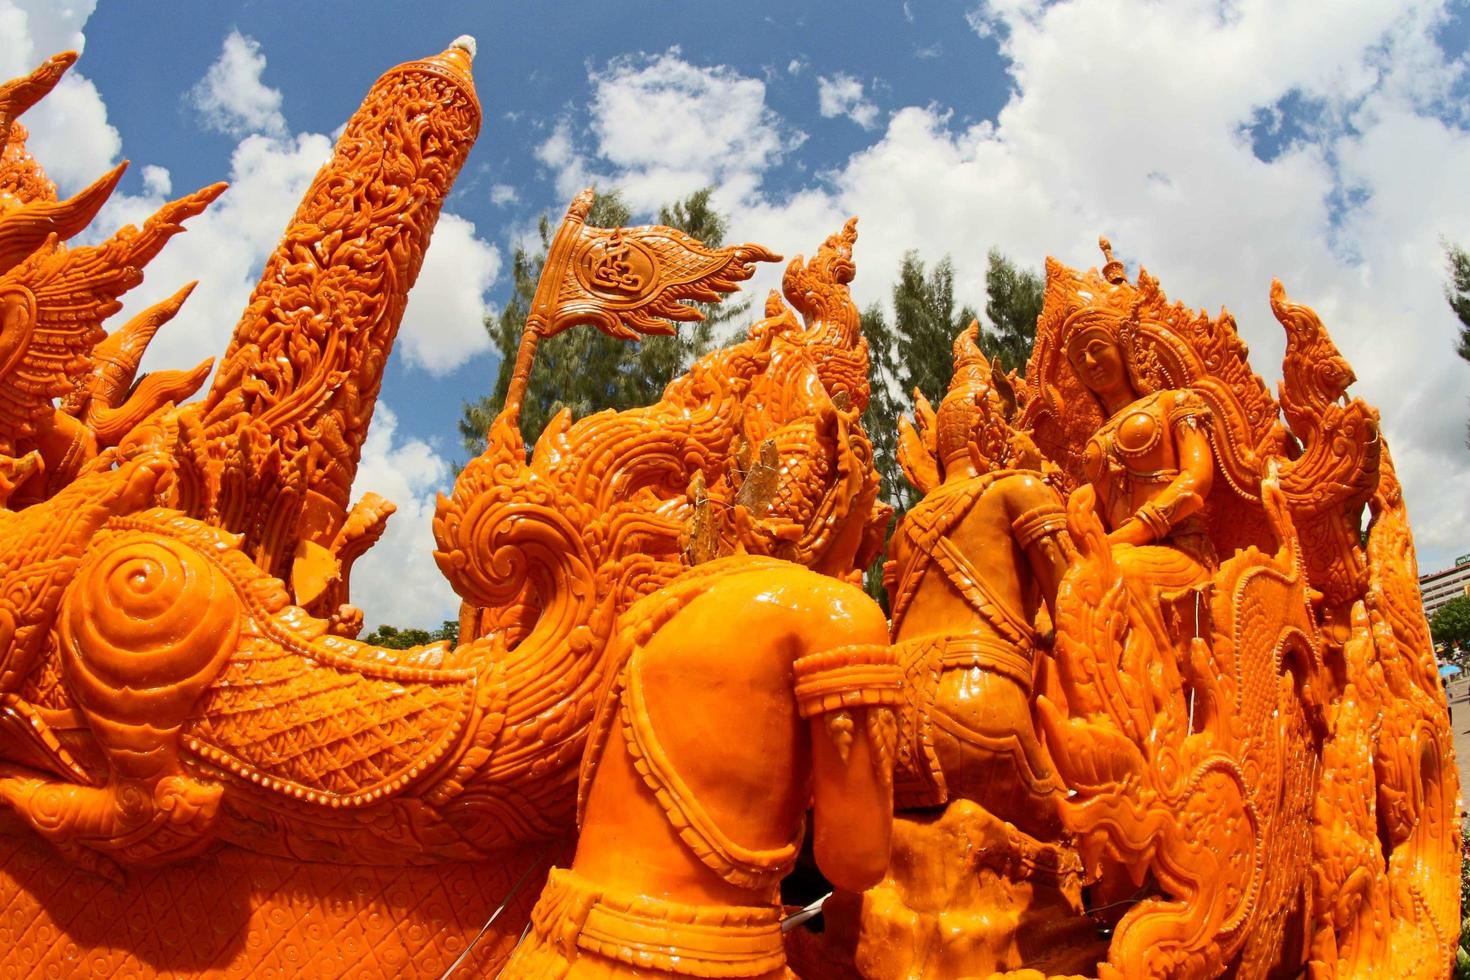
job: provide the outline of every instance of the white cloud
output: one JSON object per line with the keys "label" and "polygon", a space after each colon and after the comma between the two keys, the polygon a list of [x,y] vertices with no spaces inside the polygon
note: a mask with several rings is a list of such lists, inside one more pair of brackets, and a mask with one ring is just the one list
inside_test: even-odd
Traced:
{"label": "white cloud", "polygon": [[557,172],[557,192],[566,199],[588,183],[606,182],[609,169],[633,211],[643,214],[710,184],[721,189],[714,203],[727,209],[756,190],[763,173],[806,137],[786,124],[765,104],[766,83],[723,67],[699,67],[684,60],[676,47],[658,56],[619,57],[588,77],[593,86],[590,134],[596,149],[590,158],[580,153],[570,120],[563,118],[538,151],[538,158]]}
{"label": "white cloud", "polygon": [[[22,29],[6,35],[7,47],[13,53],[26,49],[22,59],[26,72],[46,57],[65,50],[82,51],[86,45],[82,29],[96,7],[96,0],[3,0],[0,4],[0,15],[9,19],[8,9],[25,17],[26,23]],[[7,61],[4,66],[12,75],[17,73]]]}
{"label": "white cloud", "polygon": [[[45,100],[22,119],[31,134],[27,146],[35,156],[48,162],[48,173],[63,194],[72,193],[96,179],[117,162],[121,141],[117,130],[108,123],[106,108],[93,83],[73,67]],[[64,50],[81,50],[85,46],[81,28],[95,7],[95,2],[69,2],[38,0],[0,0],[0,80],[27,74],[49,56]]]}
{"label": "white cloud", "polygon": [[476,237],[474,224],[457,215],[445,213],[439,218],[415,286],[411,291],[397,345],[408,364],[418,366],[434,374],[444,374],[460,366],[466,358],[491,347],[483,325],[488,309],[483,296],[497,277],[501,261],[499,249]]}
{"label": "white cloud", "polygon": [[[1437,4],[1364,3],[1343,9],[1330,32],[1320,31],[1319,10],[1305,3],[1242,7],[1224,23],[1212,3],[1168,6],[1078,0],[1045,7],[991,3],[984,20],[1002,41],[1017,88],[996,122],[959,129],[938,109],[908,108],[894,115],[882,140],[851,158],[834,178],[833,215],[860,213],[871,234],[860,243],[860,296],[879,301],[906,247],[955,256],[960,297],[983,297],[984,250],[991,244],[1033,265],[1049,250],[1075,265],[1095,264],[1098,232],[1160,276],[1171,295],[1212,309],[1228,302],[1254,352],[1253,364],[1266,379],[1278,378],[1283,339],[1265,301],[1270,277],[1280,275],[1294,299],[1314,305],[1361,378],[1355,391],[1382,408],[1427,566],[1442,564],[1470,538],[1470,498],[1442,491],[1470,480],[1470,459],[1463,445],[1467,366],[1451,355],[1455,323],[1443,300],[1440,237],[1470,241],[1470,134],[1439,103],[1465,64],[1447,62],[1432,37],[1443,11]],[[1269,163],[1257,158],[1244,126],[1291,95],[1315,110]],[[781,219],[788,206],[773,206],[763,220],[795,230],[811,218]]]}
{"label": "white cloud", "polygon": [[458,618],[459,601],[433,561],[432,521],[438,492],[448,490],[450,465],[423,440],[399,437],[397,415],[386,403],[379,402],[365,443],[352,493],[354,500],[370,489],[393,501],[397,506],[380,541],[354,564],[350,579],[351,602],[365,611],[365,633],[384,623],[400,627],[437,628],[443,620]]}
{"label": "white cloud", "polygon": [[200,113],[206,126],[216,131],[238,137],[253,133],[282,137],[287,131],[286,121],[281,111],[282,97],[280,91],[264,84],[261,77],[267,62],[257,41],[232,30],[224,39],[219,57],[210,66],[205,75],[188,93],[188,100]]}
{"label": "white cloud", "polygon": [[492,204],[500,206],[517,202],[518,196],[515,186],[497,183],[492,186],[490,196]]}
{"label": "white cloud", "polygon": [[[761,241],[785,253],[807,252],[849,214],[861,215],[857,300],[885,303],[904,250],[917,247],[928,260],[953,256],[959,298],[983,305],[985,253],[990,245],[1035,268],[1048,252],[1083,268],[1097,263],[1096,237],[1105,232],[1131,264],[1141,259],[1174,297],[1213,309],[1229,303],[1251,348],[1253,365],[1268,381],[1279,377],[1283,338],[1266,302],[1270,279],[1279,275],[1294,299],[1314,305],[1361,379],[1353,391],[1379,406],[1396,453],[1425,567],[1440,566],[1470,545],[1470,497],[1446,489],[1470,484],[1470,455],[1463,446],[1470,368],[1451,354],[1457,324],[1444,302],[1441,238],[1470,244],[1470,134],[1463,109],[1449,99],[1467,59],[1449,60],[1433,38],[1448,14],[1439,0],[1379,0],[1335,7],[1330,30],[1323,30],[1321,6],[1308,0],[1233,5],[1225,17],[1214,0],[1159,5],[1148,0],[992,0],[973,11],[972,27],[1000,43],[1014,87],[998,119],[962,126],[941,106],[908,106],[892,113],[881,136],[812,185],[785,198],[762,192],[761,174],[780,159],[774,151],[732,172],[701,164],[701,179],[723,181],[718,201],[731,213],[731,239]],[[746,84],[764,131],[780,133],[757,82],[723,68],[695,69],[670,54],[658,59],[664,78],[700,71],[733,91]],[[660,127],[642,100],[596,102],[598,134],[620,127],[646,136]],[[610,153],[605,138],[594,161],[613,183],[642,182],[657,164],[642,155]],[[1278,146],[1254,153],[1252,124],[1279,118]],[[757,298],[778,279],[777,271],[763,271],[747,288]],[[659,198],[669,198],[683,185],[663,185]]]}
{"label": "white cloud", "polygon": [[587,162],[575,149],[571,119],[562,116],[556,123],[550,136],[535,149],[535,157],[554,172],[558,197],[569,200],[590,183],[596,183],[598,179],[594,176],[589,176]]}
{"label": "white cloud", "polygon": [[877,106],[865,97],[863,83],[857,78],[841,71],[831,76],[819,76],[818,81],[819,111],[823,118],[847,117],[865,129],[871,129],[876,126],[879,111]]}
{"label": "white cloud", "polygon": [[157,165],[145,165],[142,169],[142,177],[145,194],[152,196],[167,197],[172,191],[172,182],[171,175],[168,169]]}
{"label": "white cloud", "polygon": [[551,135],[536,148],[536,158],[547,166],[557,170],[563,170],[575,161],[575,153],[570,120],[562,118],[556,124]]}

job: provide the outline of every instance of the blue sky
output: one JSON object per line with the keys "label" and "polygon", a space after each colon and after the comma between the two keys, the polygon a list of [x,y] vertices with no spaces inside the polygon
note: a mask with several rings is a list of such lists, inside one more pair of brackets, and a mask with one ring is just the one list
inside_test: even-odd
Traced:
{"label": "blue sky", "polygon": [[[120,134],[125,157],[169,168],[175,193],[227,176],[237,137],[200,127],[198,110],[184,97],[220,55],[220,42],[233,31],[252,38],[266,59],[259,81],[283,93],[281,113],[289,132],[333,133],[384,69],[411,56],[436,52],[461,32],[477,38],[476,80],[485,110],[485,127],[446,207],[469,220],[509,258],[506,234],[525,230],[544,210],[556,215],[565,205],[552,174],[535,156],[563,115],[584,122],[590,75],[620,56],[678,48],[684,61],[701,66],[726,66],[765,82],[765,104],[804,136],[766,176],[766,187],[776,195],[797,191],[871,142],[871,133],[845,116],[823,118],[818,110],[818,78],[846,73],[860,80],[873,105],[927,104],[942,94],[957,126],[995,116],[1004,102],[1009,85],[996,40],[971,31],[963,4],[898,4],[768,4],[749,7],[754,16],[736,23],[721,5],[667,2],[622,4],[615,19],[598,3],[417,5],[408,17],[403,3],[149,3],[146,20],[129,4],[103,2],[87,23],[86,72],[108,99],[109,121]],[[494,356],[483,351],[429,386],[397,358],[386,382],[385,399],[397,407],[405,430],[456,449],[452,435],[462,402],[493,380]],[[142,166],[133,166],[122,188],[135,193],[142,189]],[[495,205],[490,194],[495,186],[514,188],[517,200]],[[494,304],[504,297],[503,279],[488,293]],[[857,67],[882,65],[882,77]]]}
{"label": "blue sky", "polygon": [[730,217],[731,234],[789,255],[810,250],[849,214],[860,214],[859,301],[884,301],[903,250],[954,256],[961,300],[983,306],[983,254],[993,245],[1032,267],[1050,253],[1076,266],[1096,263],[1095,236],[1107,232],[1131,267],[1142,261],[1179,300],[1235,312],[1263,377],[1278,377],[1282,337],[1265,304],[1271,276],[1281,276],[1293,297],[1315,305],[1360,376],[1359,392],[1381,407],[1405,484],[1426,570],[1470,550],[1470,493],[1470,454],[1464,447],[1470,367],[1451,355],[1455,322],[1443,302],[1441,238],[1470,243],[1470,132],[1466,5],[1437,2],[1256,0],[1155,3],[1144,0],[975,0],[969,3],[589,4],[318,2],[172,3],[0,0],[0,67],[15,75],[59,47],[85,46],[72,78],[31,118],[33,150],[67,191],[123,157],[134,163],[103,222],[138,221],[166,197],[224,178],[233,189],[153,264],[132,308],[202,278],[185,312],[157,340],[148,366],[183,366],[222,349],[259,267],[339,128],[378,75],[397,62],[438,51],[461,32],[479,40],[475,72],[486,124],[445,211],[389,370],[358,488],[378,490],[401,505],[387,536],[354,574],[354,595],[371,622],[433,623],[456,608],[430,561],[433,498],[462,454],[453,428],[462,402],[488,389],[496,364],[477,321],[504,300],[510,253],[544,210],[556,215],[583,182],[620,187],[641,215],[706,183]]}

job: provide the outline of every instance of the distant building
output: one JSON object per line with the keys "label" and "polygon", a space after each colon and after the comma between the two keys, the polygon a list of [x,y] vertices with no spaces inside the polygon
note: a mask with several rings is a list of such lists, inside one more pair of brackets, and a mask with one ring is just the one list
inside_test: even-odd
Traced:
{"label": "distant building", "polygon": [[1452,599],[1466,595],[1470,590],[1470,555],[1462,555],[1457,559],[1454,567],[1424,575],[1419,578],[1421,597],[1426,618],[1431,618],[1436,611]]}

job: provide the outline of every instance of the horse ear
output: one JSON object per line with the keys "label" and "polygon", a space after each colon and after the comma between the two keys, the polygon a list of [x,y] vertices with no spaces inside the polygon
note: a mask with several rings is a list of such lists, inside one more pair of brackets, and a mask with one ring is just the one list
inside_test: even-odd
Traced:
{"label": "horse ear", "polygon": [[36,325],[36,303],[34,295],[25,287],[13,284],[0,287],[0,378],[7,376],[12,372],[25,354]]}

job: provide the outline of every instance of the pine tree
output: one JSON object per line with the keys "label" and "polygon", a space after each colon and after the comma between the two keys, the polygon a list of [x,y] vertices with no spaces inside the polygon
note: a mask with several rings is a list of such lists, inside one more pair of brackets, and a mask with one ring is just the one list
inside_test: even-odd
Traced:
{"label": "pine tree", "polygon": [[[540,342],[522,411],[521,430],[532,443],[556,413],[566,406],[577,419],[606,408],[621,410],[655,402],[668,382],[711,347],[721,325],[748,312],[749,300],[725,304],[696,304],[706,318],[701,322],[680,324],[678,335],[645,337],[635,342],[614,339],[590,327],[569,330]],[[554,230],[545,214],[539,224],[540,248],[535,255],[518,246],[512,265],[512,296],[500,313],[484,324],[502,360],[492,394],[464,406],[458,428],[467,451],[474,455],[483,450],[489,427],[505,402],[524,326]],[[727,221],[710,207],[710,189],[703,189],[659,210],[658,223],[677,228],[710,246],[722,245]],[[597,193],[586,223],[595,227],[628,226],[632,216],[617,192]]]}
{"label": "pine tree", "polygon": [[875,465],[881,479],[880,496],[898,509],[905,509],[912,504],[913,490],[903,476],[897,460],[897,420],[903,413],[907,400],[902,397],[903,390],[895,335],[879,305],[874,304],[861,314],[861,330],[869,345],[870,371],[870,398],[862,420],[872,445]]}
{"label": "pine tree", "polygon": [[[917,500],[917,492],[905,479],[896,455],[899,416],[908,412],[912,393],[917,387],[935,405],[947,389],[952,369],[952,345],[955,334],[976,317],[968,306],[954,312],[953,263],[945,256],[928,275],[916,250],[905,254],[893,291],[894,321],[891,327],[881,307],[875,304],[861,314],[861,327],[869,346],[871,395],[862,420],[873,446],[874,464],[880,476],[880,496],[895,509],[895,520]],[[887,601],[881,585],[881,556],[865,573],[864,588],[879,601]]]}
{"label": "pine tree", "polygon": [[[927,272],[916,250],[906,253],[892,291],[894,320],[891,326],[881,307],[874,305],[862,314],[862,328],[869,345],[872,396],[863,421],[874,447],[875,464],[882,480],[882,496],[900,515],[916,502],[917,492],[906,482],[896,457],[897,420],[912,411],[911,395],[917,387],[936,408],[946,392],[953,369],[952,349],[955,336],[978,317],[968,304],[956,310],[952,261],[946,256]],[[987,277],[988,294],[987,313],[997,325],[994,332],[986,331],[984,347],[1000,356],[1004,365],[1023,365],[1030,352],[1040,307],[1041,279],[1036,273],[1021,269],[992,249]]]}
{"label": "pine tree", "polygon": [[1021,269],[993,247],[989,252],[986,279],[987,296],[986,313],[989,324],[984,330],[981,346],[988,354],[999,358],[1005,370],[1023,374],[1034,342],[1037,320],[1041,312],[1044,290],[1044,277],[1031,270]]}
{"label": "pine tree", "polygon": [[901,389],[907,396],[917,388],[936,406],[947,389],[952,371],[952,347],[955,335],[978,316],[972,307],[966,306],[955,310],[953,265],[948,256],[940,260],[928,275],[916,250],[904,255],[898,279],[892,290],[894,314],[893,332],[900,370]]}
{"label": "pine tree", "polygon": [[1446,299],[1460,322],[1459,340],[1456,350],[1461,358],[1470,361],[1470,253],[1455,245],[1446,245],[1450,276],[1450,281],[1445,290]]}
{"label": "pine tree", "polygon": [[[1456,351],[1463,360],[1470,361],[1470,254],[1457,245],[1446,243],[1445,248],[1448,261],[1450,280],[1445,289],[1445,298],[1460,322],[1459,335]],[[1470,446],[1470,430],[1467,430],[1467,446]]]}
{"label": "pine tree", "polygon": [[[889,503],[899,515],[912,504],[916,493],[906,480],[897,459],[897,423],[906,400],[901,400],[902,389],[896,339],[880,305],[872,304],[860,317],[861,330],[869,346],[870,370],[870,399],[861,421],[872,445],[874,465],[880,477],[880,498]],[[886,607],[886,594],[881,580],[884,558],[882,553],[865,572],[864,589]],[[885,543],[892,530],[891,522],[885,533]]]}

